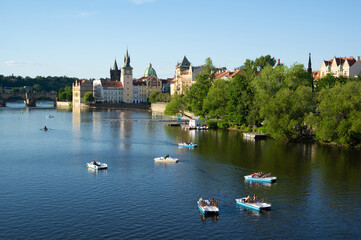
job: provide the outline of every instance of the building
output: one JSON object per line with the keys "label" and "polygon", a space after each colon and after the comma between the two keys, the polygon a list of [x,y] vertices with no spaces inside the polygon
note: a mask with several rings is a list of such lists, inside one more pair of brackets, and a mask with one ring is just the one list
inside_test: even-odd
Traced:
{"label": "building", "polygon": [[94,80],[93,82],[93,86],[94,98],[96,102],[107,103],[119,103],[123,102],[123,87],[121,82],[115,81],[98,80]]}
{"label": "building", "polygon": [[124,89],[123,94],[123,102],[128,103],[133,103],[133,69],[130,65],[130,58],[128,54],[128,50],[126,51],[126,55],[124,58],[124,65],[121,72],[121,82],[123,86]]}
{"label": "building", "polygon": [[176,78],[169,78],[165,79],[161,79],[162,85],[162,93],[170,93],[170,88],[171,82]]}
{"label": "building", "polygon": [[110,79],[111,81],[115,81],[119,82],[120,80],[121,74],[121,70],[118,69],[118,66],[116,60],[115,60],[114,64],[113,69],[110,69]]}
{"label": "building", "polygon": [[195,77],[198,73],[202,72],[202,70],[201,66],[195,67],[192,66],[192,65],[184,55],[183,61],[182,59],[181,63],[177,63],[176,68],[176,73],[175,82],[173,87],[173,91],[171,91],[171,95],[174,95],[175,93],[179,94],[183,94],[187,88],[188,88],[194,83]]}
{"label": "building", "polygon": [[346,58],[346,57],[342,58],[338,58],[334,57],[334,58],[328,61],[323,60],[320,70],[320,77],[323,77],[329,74],[339,77],[339,76],[352,77],[358,76],[361,72],[361,66],[360,57],[358,56],[355,60],[353,57]]}
{"label": "building", "polygon": [[133,102],[135,103],[144,103],[148,102],[149,98],[149,95],[151,91],[157,91],[155,90],[161,91],[162,89],[162,82],[157,76],[156,72],[152,66],[151,62],[148,67],[145,71],[143,77],[140,78],[133,83],[133,87],[136,87],[138,90],[138,94],[134,89],[133,94],[133,96],[138,96],[138,100]]}
{"label": "building", "polygon": [[73,107],[80,107],[81,104],[84,97],[85,93],[89,92],[93,92],[93,85],[91,81],[85,80],[78,80],[72,85],[73,99]]}
{"label": "building", "polygon": [[215,79],[225,79],[234,78],[237,74],[241,75],[241,71],[237,70],[233,71],[229,71],[219,72],[215,74]]}

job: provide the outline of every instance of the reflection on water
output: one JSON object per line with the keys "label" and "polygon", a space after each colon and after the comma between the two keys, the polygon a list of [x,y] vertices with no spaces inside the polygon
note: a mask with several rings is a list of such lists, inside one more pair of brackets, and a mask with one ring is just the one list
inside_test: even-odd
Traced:
{"label": "reflection on water", "polygon": [[[343,149],[314,144],[280,143],[272,140],[258,141],[246,141],[240,132],[223,130],[185,131],[178,127],[169,127],[165,122],[130,121],[134,119],[152,119],[151,113],[143,111],[77,111],[69,112],[52,109],[30,108],[10,108],[0,108],[1,156],[0,162],[8,168],[0,174],[0,205],[0,239],[44,239],[53,238],[70,239],[92,238],[127,239],[192,239],[196,238],[233,239],[252,237],[256,239],[270,238],[275,239],[307,239],[316,237],[324,239],[359,238],[359,221],[361,214],[359,200],[361,196],[361,175],[360,150]],[[259,213],[236,206],[235,199],[254,194],[266,198],[272,205],[272,211]],[[199,210],[194,206],[199,196],[213,196],[221,205],[220,216],[198,218]],[[277,184],[246,182],[244,176],[257,171],[270,172],[277,177]],[[85,167],[93,159],[108,163],[109,170],[96,171]],[[154,163],[154,158],[167,154],[180,159],[177,164]],[[193,149],[179,148],[177,143],[184,141],[195,142],[199,146]],[[55,130],[46,132],[38,130],[45,125]],[[55,119],[45,119],[46,114],[53,114]],[[89,226],[96,223],[98,227],[95,232]],[[90,212],[89,206],[100,206]]]}
{"label": "reflection on water", "polygon": [[203,214],[199,213],[200,217],[200,219],[203,221],[201,222],[205,224],[210,221],[207,220],[211,220],[213,222],[217,222],[219,219],[219,214]]}

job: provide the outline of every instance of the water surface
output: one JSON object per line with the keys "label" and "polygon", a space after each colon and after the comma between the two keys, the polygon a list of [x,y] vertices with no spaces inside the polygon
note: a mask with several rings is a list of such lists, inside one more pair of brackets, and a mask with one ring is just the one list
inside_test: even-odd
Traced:
{"label": "water surface", "polygon": [[[27,109],[19,103],[8,103],[8,107],[0,109],[0,163],[4,167],[0,174],[0,239],[90,239],[127,239],[131,238],[164,239],[197,239],[284,238],[359,239],[359,221],[361,214],[359,200],[361,196],[360,151],[310,144],[283,144],[271,140],[261,141],[244,140],[239,132],[222,130],[196,131],[184,131],[177,127],[169,127],[165,122],[145,121],[152,118],[150,112],[125,110],[117,111],[72,112],[60,111],[45,105]],[[235,199],[254,193],[265,198],[274,205],[272,211],[260,213],[245,210],[236,206]],[[217,199],[220,206],[219,218],[202,218],[197,209],[196,202],[199,197]],[[271,172],[278,177],[277,183],[271,185],[245,182],[243,176],[255,171]],[[155,163],[152,158],[167,154],[180,159],[180,163],[167,165]],[[109,169],[104,171],[93,171],[86,168],[86,163],[92,160],[108,162]],[[183,141],[194,141],[200,146],[192,150],[178,147],[177,143]],[[50,131],[40,130],[45,124]],[[55,115],[53,119],[46,118],[48,114]],[[120,121],[123,119],[131,119],[139,121]]]}

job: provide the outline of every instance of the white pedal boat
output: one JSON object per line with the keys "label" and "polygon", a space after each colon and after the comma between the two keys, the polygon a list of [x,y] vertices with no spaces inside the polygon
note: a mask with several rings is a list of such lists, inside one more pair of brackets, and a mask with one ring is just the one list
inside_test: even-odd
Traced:
{"label": "white pedal boat", "polygon": [[276,181],[278,179],[275,177],[271,177],[273,176],[262,178],[254,177],[251,175],[247,175],[243,177],[245,178],[243,179],[250,181],[259,182],[272,183]]}
{"label": "white pedal boat", "polygon": [[87,167],[91,169],[97,170],[102,169],[107,169],[107,165],[106,163],[96,162],[96,163],[95,165],[92,161],[91,163],[87,163]]}
{"label": "white pedal boat", "polygon": [[246,202],[246,197],[238,199],[235,199],[235,200],[237,204],[238,205],[243,207],[249,209],[257,211],[266,210],[270,210],[271,208],[271,204],[263,202],[258,202],[254,203],[250,202]]}
{"label": "white pedal boat", "polygon": [[215,201],[211,202],[210,200],[205,200],[201,198],[197,201],[198,208],[202,215],[213,214],[218,214],[219,212],[218,203]]}
{"label": "white pedal boat", "polygon": [[184,147],[193,148],[197,147],[197,144],[190,142],[181,142],[183,143],[178,143],[179,148],[180,147]]}
{"label": "white pedal boat", "polygon": [[160,157],[154,158],[155,163],[156,162],[165,163],[176,163],[178,162],[178,158],[173,158],[169,157],[169,155],[164,156],[166,157]]}

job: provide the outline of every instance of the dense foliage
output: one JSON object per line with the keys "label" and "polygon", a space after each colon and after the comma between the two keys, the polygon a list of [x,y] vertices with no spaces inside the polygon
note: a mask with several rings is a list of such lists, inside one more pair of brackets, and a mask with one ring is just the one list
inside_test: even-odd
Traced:
{"label": "dense foliage", "polygon": [[87,103],[92,102],[94,101],[94,97],[92,92],[87,92],[84,94],[83,101],[84,102],[89,102]]}
{"label": "dense foliage", "polygon": [[204,72],[196,75],[195,82],[184,95],[175,95],[167,106],[165,113],[169,115],[182,114],[187,110],[206,119],[218,119],[209,121],[209,125],[225,128],[232,127],[248,131],[252,130],[267,133],[276,139],[288,141],[301,139],[306,136],[314,135],[316,140],[323,142],[330,142],[350,146],[361,146],[361,83],[360,78],[349,79],[344,77],[337,77],[328,75],[314,83],[314,91],[312,91],[313,77],[306,72],[303,65],[296,64],[288,68],[283,65],[275,65],[275,59],[267,55],[253,61],[248,59],[240,69],[241,73],[230,79],[215,79],[214,68],[211,60],[207,59],[203,68]]}
{"label": "dense foliage", "polygon": [[61,88],[58,92],[58,101],[65,101],[69,102],[72,101],[72,87],[68,86],[69,87]]}
{"label": "dense foliage", "polygon": [[64,76],[60,77],[52,77],[50,76],[46,77],[38,76],[34,78],[28,77],[22,78],[24,77],[18,76],[6,76],[0,75],[0,86],[4,87],[19,88],[26,86],[34,88],[33,89],[33,91],[38,92],[42,92],[42,91],[46,92],[57,91],[62,88],[64,88],[68,86],[72,86],[72,84],[78,78],[72,78]]}
{"label": "dense foliage", "polygon": [[150,103],[161,102],[168,102],[172,99],[171,98],[169,93],[163,93],[160,91],[151,91],[149,95],[149,101]]}

